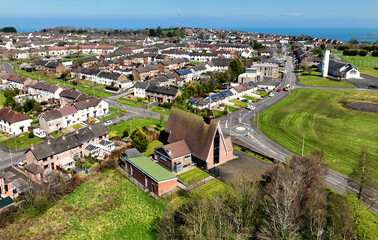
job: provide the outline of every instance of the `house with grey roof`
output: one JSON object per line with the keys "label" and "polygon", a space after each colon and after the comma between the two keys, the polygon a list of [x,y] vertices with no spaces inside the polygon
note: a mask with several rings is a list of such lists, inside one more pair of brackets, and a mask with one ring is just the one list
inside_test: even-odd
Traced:
{"label": "house with grey roof", "polygon": [[[108,138],[108,132],[103,124],[101,123],[94,125],[90,124],[86,127],[54,139],[49,139],[45,142],[36,145],[32,145],[25,153],[27,166],[28,166],[34,163],[42,167],[44,176],[50,172],[55,170],[59,167],[66,170],[75,168],[75,160],[91,153],[91,149],[87,146],[94,146],[101,149],[101,145],[98,144],[103,140],[109,141]],[[103,155],[104,151],[100,150],[99,157]]]}

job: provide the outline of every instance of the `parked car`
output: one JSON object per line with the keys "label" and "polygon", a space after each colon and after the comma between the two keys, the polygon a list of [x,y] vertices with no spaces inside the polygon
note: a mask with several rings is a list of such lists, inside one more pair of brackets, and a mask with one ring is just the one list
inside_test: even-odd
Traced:
{"label": "parked car", "polygon": [[109,120],[104,123],[105,126],[109,126],[113,124],[112,120]]}
{"label": "parked car", "polygon": [[279,88],[278,87],[277,92],[281,92],[283,90]]}
{"label": "parked car", "polygon": [[247,105],[245,108],[251,111],[256,109],[257,108],[252,105]]}
{"label": "parked car", "polygon": [[271,93],[270,92],[268,96],[270,97],[273,97],[274,95],[274,93],[272,92]]}
{"label": "parked car", "polygon": [[249,101],[250,100],[243,98],[245,99],[240,100],[243,102],[244,102],[248,103]]}
{"label": "parked car", "polygon": [[17,164],[18,167],[22,169],[23,168],[27,165],[25,164],[27,163],[21,162]]}

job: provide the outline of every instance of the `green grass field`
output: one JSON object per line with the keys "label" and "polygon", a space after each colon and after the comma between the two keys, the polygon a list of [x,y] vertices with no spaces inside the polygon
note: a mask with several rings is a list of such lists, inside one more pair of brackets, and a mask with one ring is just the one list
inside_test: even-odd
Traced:
{"label": "green grass field", "polygon": [[50,133],[50,136],[54,137],[55,138],[56,138],[63,135],[61,132],[57,131],[54,131]]}
{"label": "green grass field", "polygon": [[140,107],[144,106],[144,104],[139,102],[136,102],[124,99],[125,98],[118,98],[116,101],[119,103],[135,107]]}
{"label": "green grass field", "polygon": [[212,198],[218,194],[220,194],[224,191],[225,191],[228,186],[222,182],[217,179],[214,179],[192,190],[193,193],[196,194],[205,194],[208,198]]}
{"label": "green grass field", "polygon": [[90,178],[90,180],[82,184],[77,190],[60,201],[41,216],[33,218],[26,216],[21,216],[12,224],[6,228],[0,229],[0,236],[11,236],[12,239],[155,239],[154,232],[154,222],[160,214],[164,211],[166,204],[165,200],[155,200],[139,189],[135,185],[125,178],[117,170],[109,170],[104,173],[100,173]]}
{"label": "green grass field", "polygon": [[178,175],[178,179],[182,181],[184,185],[188,186],[197,182],[209,176],[209,174],[198,168],[195,168],[193,169]]}
{"label": "green grass field", "polygon": [[358,69],[361,73],[371,76],[378,78],[378,67],[374,68],[370,67],[358,67]]}
{"label": "green grass field", "polygon": [[43,142],[43,140],[37,137],[29,138],[28,134],[26,133],[22,134],[9,138],[2,142],[0,143],[3,145],[9,148],[14,149],[23,149],[27,148],[31,146],[31,144],[35,145]]}
{"label": "green grass field", "polygon": [[[347,175],[351,173],[353,164],[356,162],[363,147],[367,147],[368,152],[371,158],[378,159],[378,141],[377,137],[378,127],[378,113],[361,112],[350,110],[343,107],[341,102],[363,102],[378,103],[378,93],[374,92],[369,92],[333,90],[307,89],[300,90],[296,90],[284,99],[261,113],[259,119],[259,127],[263,133],[271,139],[287,149],[297,154],[301,154],[303,134],[305,133],[305,142],[304,153],[306,154],[314,150],[319,149],[324,150],[326,162],[330,168]],[[378,178],[378,162],[374,161],[374,177]]]}
{"label": "green grass field", "polygon": [[244,96],[242,97],[248,99],[252,101],[252,103],[257,102],[261,99],[259,99],[249,96],[245,96],[247,95]]}
{"label": "green grass field", "polygon": [[[110,133],[109,136],[122,136],[124,130],[128,130],[129,133],[131,133],[130,128],[130,124],[131,126],[131,129],[133,129],[137,127],[141,127],[159,124],[160,120],[159,119],[147,118],[136,118],[131,120],[130,120],[116,124],[107,128]],[[167,123],[163,121],[163,125],[162,127],[164,128],[166,124]]]}
{"label": "green grass field", "polygon": [[343,51],[334,51],[333,49],[332,53],[341,58],[342,61],[349,62],[356,66],[361,73],[378,78],[378,57],[372,57],[370,53],[366,56],[345,56],[343,55]]}
{"label": "green grass field", "polygon": [[321,72],[315,71],[313,71],[310,76],[307,72],[300,70],[298,73],[300,80],[299,84],[307,86],[320,86],[331,87],[352,88],[357,88],[354,85],[346,81],[340,81],[327,78],[323,78],[321,75]]}
{"label": "green grass field", "polygon": [[142,154],[148,157],[150,157],[150,155],[154,154],[154,150],[155,148],[163,146],[163,143],[157,140],[153,140],[155,141],[150,142],[147,149],[147,150]]}
{"label": "green grass field", "polygon": [[151,107],[147,108],[148,110],[162,114],[167,115],[171,114],[170,113],[170,109],[162,108],[153,106],[149,106]]}

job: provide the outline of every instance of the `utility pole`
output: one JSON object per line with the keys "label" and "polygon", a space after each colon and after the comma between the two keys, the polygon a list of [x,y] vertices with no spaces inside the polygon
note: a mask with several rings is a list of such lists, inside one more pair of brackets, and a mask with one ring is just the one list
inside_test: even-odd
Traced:
{"label": "utility pole", "polygon": [[305,136],[305,131],[303,134],[303,138],[302,149],[302,156],[303,158],[304,150]]}

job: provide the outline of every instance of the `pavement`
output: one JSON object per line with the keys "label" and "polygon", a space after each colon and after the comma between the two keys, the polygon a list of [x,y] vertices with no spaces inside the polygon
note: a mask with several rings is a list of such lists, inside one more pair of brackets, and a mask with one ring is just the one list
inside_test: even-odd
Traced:
{"label": "pavement", "polygon": [[[296,85],[296,80],[297,78],[294,72],[294,68],[291,57],[287,56],[286,73],[283,78],[282,82],[278,86],[278,88],[283,88],[286,84],[290,84],[291,88],[289,92],[274,92],[274,97],[266,97],[254,104],[253,105],[257,108],[252,111],[245,109],[241,109],[237,111],[219,119],[223,132],[232,136],[232,138],[237,140],[252,148],[264,153],[267,156],[274,159],[275,161],[284,162],[287,156],[295,155],[271,140],[267,137],[258,129],[259,119],[259,113],[265,109],[275,104],[291,93],[292,90],[303,88],[313,88],[315,87],[308,87]],[[325,184],[332,189],[342,194],[347,190],[350,189],[347,183],[349,178],[348,176],[329,169],[325,177]],[[366,91],[376,91],[376,90],[357,88],[345,88],[345,90]],[[374,214],[378,215],[378,210],[376,206],[370,209]],[[327,89],[336,89],[340,90],[342,88],[318,87],[315,88]],[[371,189],[377,193],[378,193],[377,189]],[[244,169],[241,167],[240,171]],[[237,169],[235,171],[240,172]]]}
{"label": "pavement", "polygon": [[366,88],[373,89],[378,89],[378,78],[377,78],[363,74],[360,74],[361,78],[362,79],[347,79],[346,81],[358,87],[359,88],[363,88],[368,89]]}

